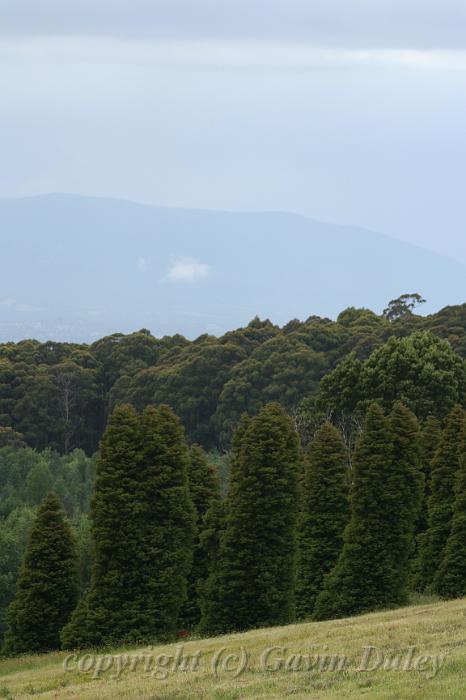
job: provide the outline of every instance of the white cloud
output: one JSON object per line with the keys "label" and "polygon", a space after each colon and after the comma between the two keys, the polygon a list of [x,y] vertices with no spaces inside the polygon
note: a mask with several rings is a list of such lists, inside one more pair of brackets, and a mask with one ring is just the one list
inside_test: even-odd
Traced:
{"label": "white cloud", "polygon": [[193,282],[208,276],[210,272],[209,266],[196,260],[183,258],[176,261],[173,264],[170,268],[166,276],[166,279],[173,282]]}
{"label": "white cloud", "polygon": [[146,268],[148,264],[148,260],[142,256],[137,259],[136,264],[138,268],[138,269],[142,270]]}

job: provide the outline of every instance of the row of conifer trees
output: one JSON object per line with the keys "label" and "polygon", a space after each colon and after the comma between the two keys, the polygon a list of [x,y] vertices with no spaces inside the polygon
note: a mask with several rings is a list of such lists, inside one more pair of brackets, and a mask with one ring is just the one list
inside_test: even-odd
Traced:
{"label": "row of conifer trees", "polygon": [[149,407],[141,414],[126,404],[115,409],[102,441],[91,510],[94,557],[91,585],[78,602],[78,566],[75,542],[57,496],[49,494],[39,508],[9,614],[3,652],[11,654],[66,648],[92,647],[125,642],[144,642],[174,638],[181,628],[211,634],[284,624],[300,619],[330,619],[406,604],[410,590],[431,591],[446,597],[466,596],[466,422],[464,410],[456,406],[442,427],[432,418],[421,429],[415,416],[399,401],[387,416],[376,403],[369,408],[351,460],[340,432],[328,421],[320,427],[304,457],[292,421],[278,404],[269,404],[253,418],[242,418],[233,441],[229,490],[225,501],[220,498],[216,477],[200,447],[188,448],[180,422],[167,406]]}

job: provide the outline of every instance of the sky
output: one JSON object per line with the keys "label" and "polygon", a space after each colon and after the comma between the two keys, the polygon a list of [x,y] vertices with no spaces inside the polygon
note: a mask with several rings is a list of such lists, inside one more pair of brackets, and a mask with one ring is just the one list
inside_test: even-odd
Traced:
{"label": "sky", "polygon": [[0,0],[0,197],[20,197],[49,192],[65,192],[122,198],[166,206],[237,210],[277,210],[297,212],[324,221],[367,227],[423,246],[466,262],[466,3],[460,0],[87,0]]}

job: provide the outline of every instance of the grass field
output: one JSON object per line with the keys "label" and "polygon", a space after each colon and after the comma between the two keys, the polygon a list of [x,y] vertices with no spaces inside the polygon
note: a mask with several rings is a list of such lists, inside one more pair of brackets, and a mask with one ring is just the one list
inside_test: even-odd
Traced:
{"label": "grass field", "polygon": [[[70,656],[64,653],[8,659],[0,661],[0,698],[20,699],[33,697],[90,700],[142,699],[147,700],[210,700],[273,699],[314,700],[321,699],[442,700],[466,698],[466,599],[447,603],[422,604],[402,609],[332,622],[301,624],[203,640],[195,640],[152,648],[120,649],[108,654]],[[370,670],[383,659],[386,668]],[[71,670],[64,670],[65,660]]]}

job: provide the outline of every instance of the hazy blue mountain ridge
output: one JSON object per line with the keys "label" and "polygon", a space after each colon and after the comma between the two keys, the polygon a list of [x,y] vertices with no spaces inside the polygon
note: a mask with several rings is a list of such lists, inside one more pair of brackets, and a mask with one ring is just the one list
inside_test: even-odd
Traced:
{"label": "hazy blue mountain ridge", "polygon": [[379,312],[388,300],[403,292],[420,291],[429,301],[426,312],[466,300],[466,266],[453,260],[375,232],[318,222],[299,215],[275,212],[244,213],[162,208],[118,200],[55,194],[0,202],[1,275],[0,280],[0,341],[34,336],[40,339],[90,341],[109,332],[135,330],[144,326],[158,336],[180,332],[190,337],[206,332],[218,334],[246,323],[257,314],[281,324],[295,317],[304,319],[313,314],[335,317],[346,306],[367,306]]}

